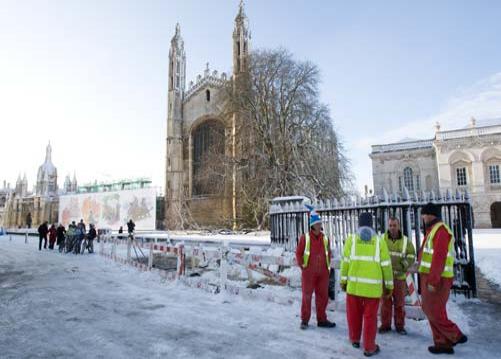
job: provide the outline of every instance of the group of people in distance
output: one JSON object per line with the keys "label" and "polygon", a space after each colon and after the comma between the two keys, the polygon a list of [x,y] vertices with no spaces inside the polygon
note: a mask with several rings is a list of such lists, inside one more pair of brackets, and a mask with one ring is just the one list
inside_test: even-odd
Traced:
{"label": "group of people in distance", "polygon": [[[54,250],[55,246],[57,246],[60,253],[67,252],[65,253],[84,254],[86,250],[90,253],[94,253],[94,248],[93,243],[97,236],[97,231],[94,224],[90,223],[88,232],[82,218],[78,224],[74,221],[68,225],[67,230],[64,225],[60,223],[59,225],[53,224],[49,227],[48,221],[43,222],[38,228],[39,240],[39,250],[42,251],[42,243],[44,249]],[[131,218],[127,224],[128,235],[131,235],[135,229],[135,224]],[[123,233],[122,227],[120,227],[119,234]]]}
{"label": "group of people in distance", "polygon": [[89,224],[89,229],[87,233],[86,226],[82,219],[77,225],[74,220],[69,226],[67,230],[62,223],[57,226],[53,223],[49,228],[47,220],[38,227],[39,241],[39,250],[42,251],[42,241],[43,243],[43,248],[47,250],[47,240],[49,243],[49,249],[53,250],[55,245],[57,245],[60,253],[64,252],[78,254],[84,254],[86,249],[90,253],[94,252],[93,242],[97,237],[97,232],[94,224]]}

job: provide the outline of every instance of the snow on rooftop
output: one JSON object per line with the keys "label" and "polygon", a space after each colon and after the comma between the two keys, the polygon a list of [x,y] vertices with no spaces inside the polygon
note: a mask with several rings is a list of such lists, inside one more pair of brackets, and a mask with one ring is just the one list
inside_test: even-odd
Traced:
{"label": "snow on rooftop", "polygon": [[473,135],[489,135],[495,133],[501,133],[501,131],[494,126],[501,126],[501,118],[496,118],[494,119],[486,119],[480,120],[472,119],[470,123],[464,127],[459,129],[442,130],[437,132],[435,138],[431,139],[426,139],[404,138],[396,142],[376,145],[372,145],[372,153],[379,153],[427,148],[431,148],[434,140],[445,140],[457,138],[469,137]]}

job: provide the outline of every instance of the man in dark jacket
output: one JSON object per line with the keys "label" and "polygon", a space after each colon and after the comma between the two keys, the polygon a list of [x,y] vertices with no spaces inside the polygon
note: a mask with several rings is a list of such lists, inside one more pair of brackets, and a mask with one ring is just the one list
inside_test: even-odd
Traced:
{"label": "man in dark jacket", "polygon": [[133,234],[135,228],[135,224],[132,220],[131,218],[127,224],[128,230],[129,235]]}
{"label": "man in dark jacket", "polygon": [[88,237],[88,241],[87,248],[89,253],[93,253],[94,252],[93,247],[93,240],[97,237],[97,233],[94,225],[90,223],[89,227],[90,227],[87,237]]}
{"label": "man in dark jacket", "polygon": [[64,250],[65,240],[65,235],[66,231],[64,226],[61,224],[60,223],[56,230],[57,244],[59,248],[59,252],[61,252]]}
{"label": "man in dark jacket", "polygon": [[42,246],[42,240],[44,240],[44,249],[48,248],[47,247],[47,235],[49,230],[48,227],[48,223],[49,222],[45,221],[38,227],[39,239],[39,249],[41,252]]}
{"label": "man in dark jacket", "polygon": [[[82,220],[77,224],[75,233],[76,237],[74,248],[74,253],[76,254],[80,254],[82,248],[81,247],[85,237],[86,232],[85,227],[85,223],[84,225],[83,220]],[[85,249],[83,247],[82,254]]]}
{"label": "man in dark jacket", "polygon": [[27,217],[26,218],[26,222],[27,228],[29,228],[30,230],[32,223],[32,218],[31,213],[28,213]]}
{"label": "man in dark jacket", "polygon": [[85,234],[86,231],[86,226],[83,220],[84,219],[81,219],[78,225],[79,226],[80,226]]}

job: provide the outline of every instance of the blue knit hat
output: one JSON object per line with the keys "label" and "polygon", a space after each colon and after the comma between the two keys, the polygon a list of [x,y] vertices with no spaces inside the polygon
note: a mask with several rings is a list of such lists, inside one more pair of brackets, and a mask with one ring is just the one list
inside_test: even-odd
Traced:
{"label": "blue knit hat", "polygon": [[306,205],[304,205],[308,208],[309,212],[309,225],[311,228],[314,224],[318,223],[322,223],[322,221],[320,216],[312,206]]}

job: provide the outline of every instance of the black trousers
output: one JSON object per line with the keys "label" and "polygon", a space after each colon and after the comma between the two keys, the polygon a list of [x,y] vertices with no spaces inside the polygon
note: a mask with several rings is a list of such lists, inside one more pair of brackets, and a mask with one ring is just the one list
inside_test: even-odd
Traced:
{"label": "black trousers", "polygon": [[47,247],[47,236],[45,235],[46,236],[39,235],[39,250],[43,249],[42,248],[42,240],[44,240],[44,249],[48,248]]}

